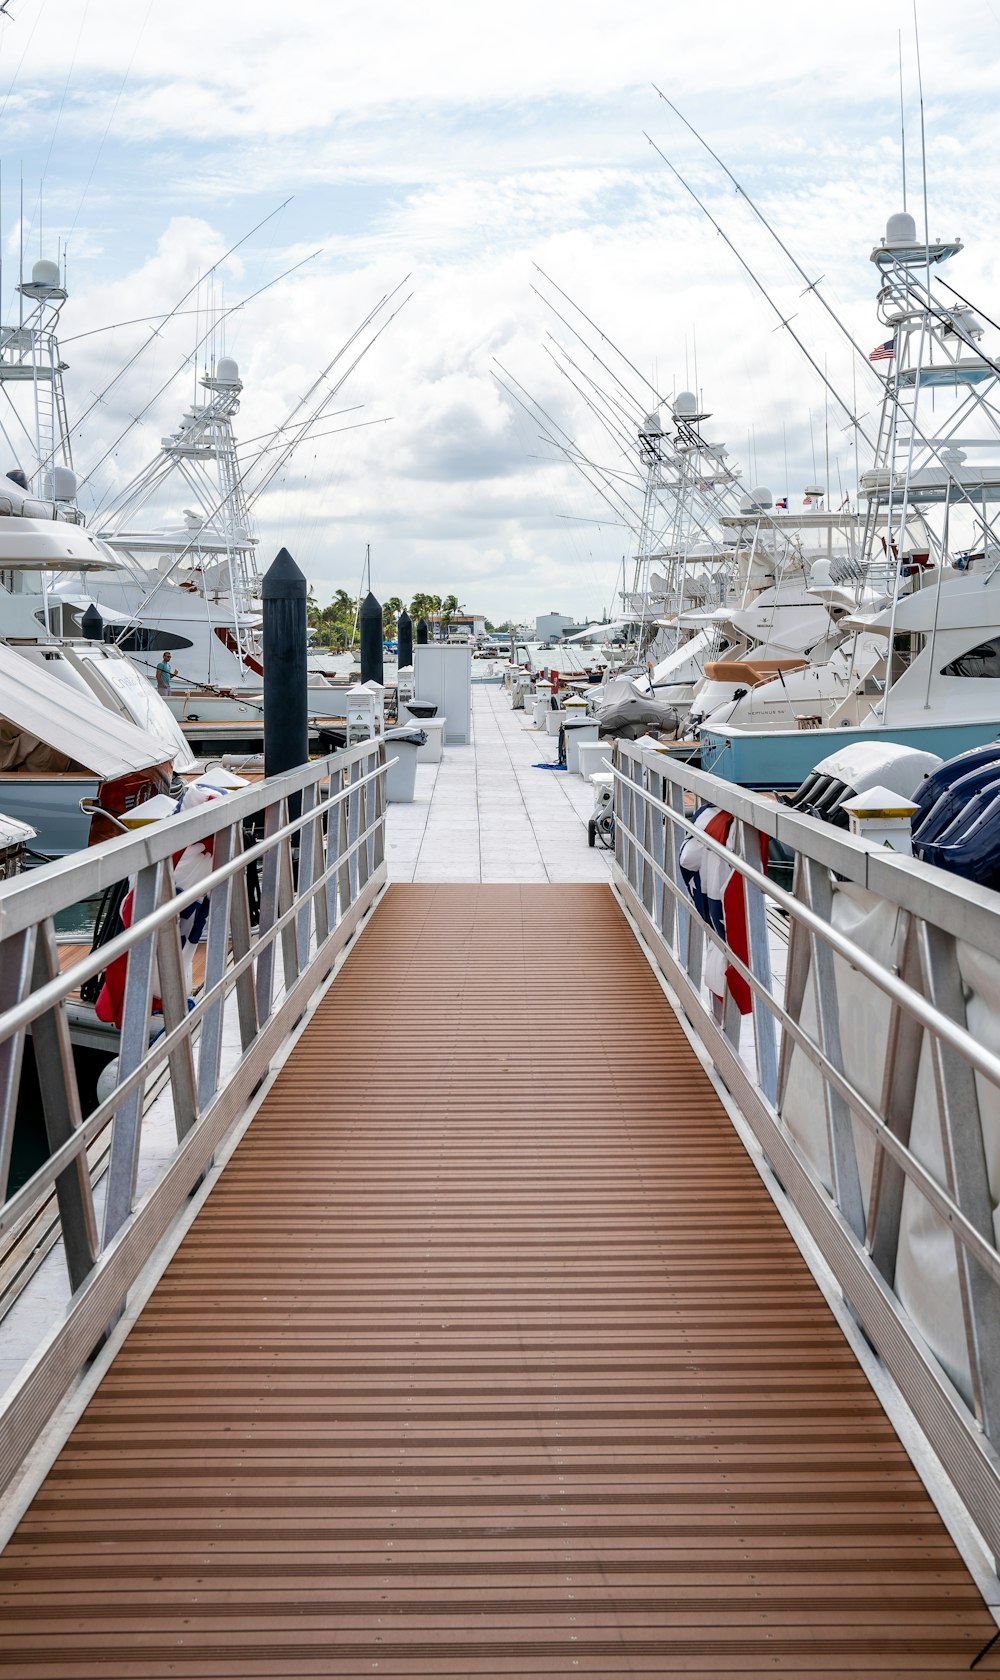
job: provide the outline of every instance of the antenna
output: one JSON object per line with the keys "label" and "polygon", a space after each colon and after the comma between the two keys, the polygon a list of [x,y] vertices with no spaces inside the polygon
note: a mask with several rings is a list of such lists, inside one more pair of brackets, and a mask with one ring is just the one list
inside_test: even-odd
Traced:
{"label": "antenna", "polygon": [[930,289],[929,221],[924,101],[922,79],[917,2],[913,0],[913,15],[918,85],[920,120],[922,184],[925,232],[926,274],[926,284],[929,295]]}
{"label": "antenna", "polygon": [[23,286],[24,273],[23,264],[23,239],[24,217],[23,178],[23,165],[20,177],[19,235],[19,327],[23,326],[24,301]]}
{"label": "antenna", "polygon": [[900,104],[900,126],[901,148],[903,212],[907,212],[907,185],[904,98],[902,48],[902,32],[900,28],[898,35],[899,84]]}
{"label": "antenna", "polygon": [[[824,422],[825,444],[825,484],[826,504],[828,508],[832,500],[831,491],[830,464],[829,437],[829,408],[828,395],[824,391]],[[826,357],[824,357],[824,369],[826,366]]]}

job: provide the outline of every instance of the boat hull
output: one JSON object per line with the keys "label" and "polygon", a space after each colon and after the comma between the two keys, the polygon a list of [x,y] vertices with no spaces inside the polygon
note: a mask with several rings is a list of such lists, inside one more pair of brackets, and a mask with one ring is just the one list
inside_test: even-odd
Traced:
{"label": "boat hull", "polygon": [[63,856],[82,850],[88,845],[92,818],[79,807],[82,798],[97,800],[102,784],[98,776],[14,772],[0,775],[0,807],[6,815],[32,826],[36,832],[35,848],[49,856]]}
{"label": "boat hull", "polygon": [[739,786],[766,789],[796,789],[823,759],[842,747],[871,740],[886,740],[927,751],[945,759],[1000,738],[1000,724],[996,720],[965,723],[903,725],[880,728],[826,728],[760,733],[723,728],[701,730],[701,768]]}

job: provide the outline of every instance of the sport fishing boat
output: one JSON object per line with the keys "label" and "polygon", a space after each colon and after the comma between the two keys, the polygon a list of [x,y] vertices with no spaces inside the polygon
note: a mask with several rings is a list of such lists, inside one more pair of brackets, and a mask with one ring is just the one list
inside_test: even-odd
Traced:
{"label": "sport fishing boat", "polygon": [[[930,274],[962,249],[960,241],[927,242],[918,239],[913,218],[905,213],[890,217],[885,237],[870,255],[879,277],[878,306],[881,321],[892,335],[878,351],[888,364],[876,462],[861,478],[860,493],[866,504],[861,560],[863,573],[874,578],[882,567],[887,579],[885,603],[868,610],[863,601],[841,616],[839,628],[855,633],[852,648],[866,647],[865,658],[852,660],[850,688],[818,729],[814,718],[798,717],[794,727],[767,731],[709,717],[700,730],[702,768],[748,786],[795,787],[838,745],[879,735],[948,759],[998,736],[998,702],[988,678],[1000,674],[1000,544],[995,527],[1000,491],[1000,432],[995,403],[1000,366],[980,349],[984,326],[956,292],[932,289]],[[758,707],[768,703],[764,687],[754,693]]]}
{"label": "sport fishing boat", "polygon": [[49,857],[64,855],[123,832],[123,818],[137,806],[170,790],[174,760],[161,739],[138,728],[85,690],[69,694],[66,683],[0,642],[0,809],[8,817],[31,826],[37,837],[37,851]]}
{"label": "sport fishing boat", "polygon": [[868,675],[883,651],[878,638],[858,632],[855,616],[860,608],[876,609],[886,600],[884,580],[873,581],[857,557],[865,526],[864,516],[847,508],[827,511],[822,487],[806,486],[801,511],[775,506],[770,491],[761,487],[745,498],[738,514],[722,515],[721,524],[736,535],[736,582],[728,602],[714,616],[726,639],[726,650],[705,663],[705,678],[692,702],[688,727],[705,729],[724,724],[755,732],[798,727],[800,719],[814,727],[826,723],[851,692],[854,684]]}

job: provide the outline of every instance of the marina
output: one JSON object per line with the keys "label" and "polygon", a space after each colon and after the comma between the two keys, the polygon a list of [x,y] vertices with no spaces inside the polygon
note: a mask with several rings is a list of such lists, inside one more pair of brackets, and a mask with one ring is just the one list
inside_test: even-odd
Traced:
{"label": "marina", "polygon": [[725,2],[711,34],[640,13],[459,19],[451,0],[337,17],[305,3],[291,21],[252,4],[128,11],[118,0],[4,0],[0,196],[0,1473],[0,1678],[52,1680],[306,1680],[310,1676],[942,1680],[1000,1673],[1000,360],[990,135],[1000,57],[991,7],[890,31],[855,7],[793,30],[775,0],[751,21]]}

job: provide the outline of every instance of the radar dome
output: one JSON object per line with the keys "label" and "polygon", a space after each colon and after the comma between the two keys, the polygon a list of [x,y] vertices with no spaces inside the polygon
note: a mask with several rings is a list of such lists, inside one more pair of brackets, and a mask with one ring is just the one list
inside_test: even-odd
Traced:
{"label": "radar dome", "polygon": [[32,270],[31,284],[34,286],[58,288],[60,284],[60,273],[58,264],[48,259],[40,259],[34,263]]}
{"label": "radar dome", "polygon": [[238,384],[240,379],[238,363],[231,357],[222,357],[217,362],[215,372],[215,378],[218,383],[229,384]]}
{"label": "radar dome", "polygon": [[73,470],[64,466],[54,466],[47,476],[47,490],[52,500],[58,502],[70,502],[75,498],[77,490],[77,475]]}
{"label": "radar dome", "polygon": [[916,224],[914,219],[908,212],[902,212],[891,215],[888,219],[886,227],[885,244],[889,246],[898,246],[907,247],[915,245],[917,241]]}
{"label": "radar dome", "polygon": [[685,418],[692,417],[698,414],[699,410],[698,400],[694,393],[687,391],[683,391],[677,395],[673,405],[674,415],[679,418]]}
{"label": "radar dome", "polygon": [[754,504],[752,496],[745,495],[740,498],[739,507],[739,511],[744,514],[753,511]]}
{"label": "radar dome", "polygon": [[773,503],[772,493],[768,487],[757,487],[751,490],[750,500],[753,508],[770,508]]}

